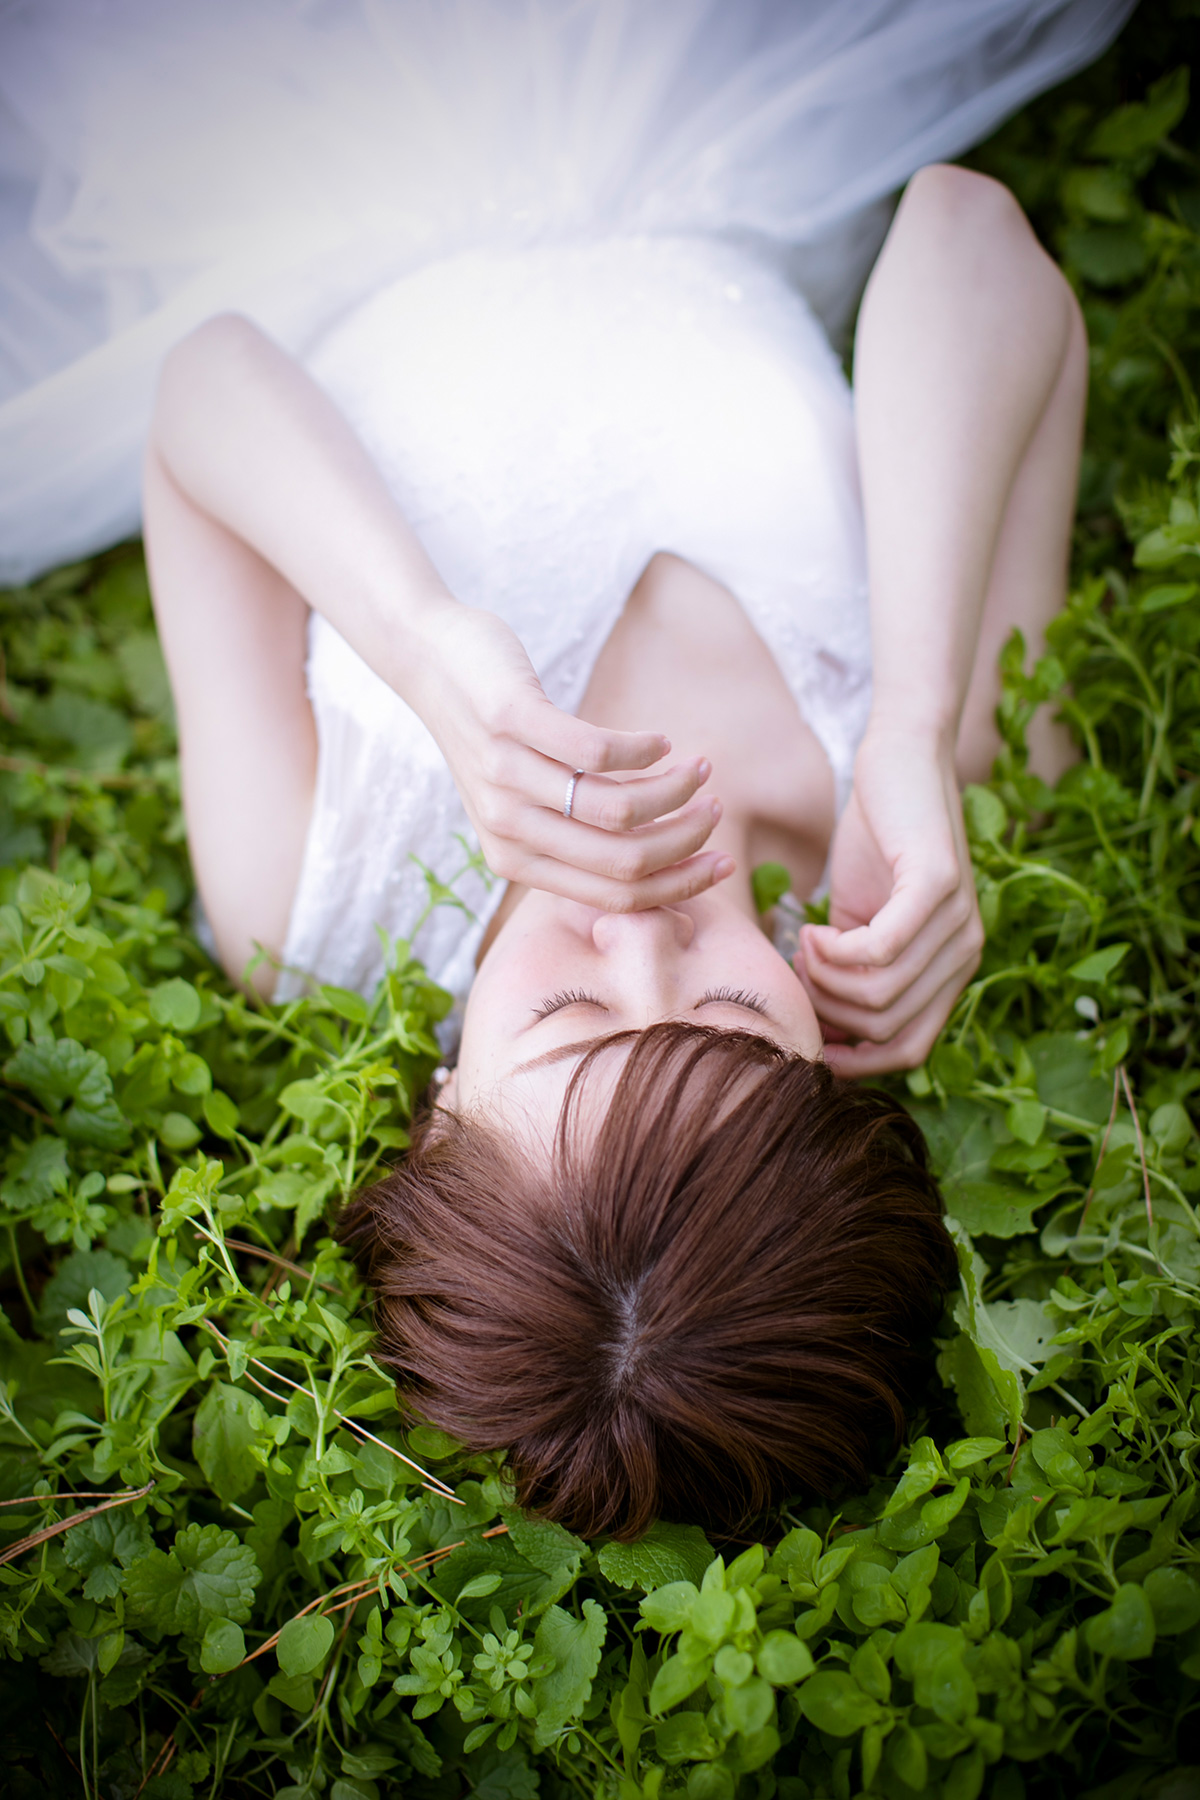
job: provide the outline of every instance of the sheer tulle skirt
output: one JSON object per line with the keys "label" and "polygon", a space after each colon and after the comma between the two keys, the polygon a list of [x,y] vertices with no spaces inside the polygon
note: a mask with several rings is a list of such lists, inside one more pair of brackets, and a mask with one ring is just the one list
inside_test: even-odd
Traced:
{"label": "sheer tulle skirt", "polygon": [[958,154],[1031,95],[1095,57],[1132,9],[1132,0],[502,0],[56,0],[0,0],[0,579],[15,580],[115,540],[138,525],[138,471],[157,369],[173,342],[212,312],[236,307],[300,353],[348,307],[410,270],[463,249],[643,233],[715,235],[756,244],[784,266],[834,331],[844,322],[887,223],[887,198],[921,163]]}

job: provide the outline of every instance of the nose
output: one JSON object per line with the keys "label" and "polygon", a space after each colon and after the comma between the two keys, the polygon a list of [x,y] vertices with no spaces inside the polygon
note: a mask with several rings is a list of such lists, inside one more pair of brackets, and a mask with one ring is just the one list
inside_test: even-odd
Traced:
{"label": "nose", "polygon": [[602,954],[639,952],[644,955],[687,949],[694,935],[695,922],[688,912],[669,907],[659,907],[625,914],[600,913],[592,926],[593,943]]}

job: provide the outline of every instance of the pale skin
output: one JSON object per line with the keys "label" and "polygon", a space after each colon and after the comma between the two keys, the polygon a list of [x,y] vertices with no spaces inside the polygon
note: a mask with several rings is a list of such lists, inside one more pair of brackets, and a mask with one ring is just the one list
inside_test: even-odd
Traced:
{"label": "pale skin", "polygon": [[[996,656],[1015,625],[1035,656],[1064,591],[1086,384],[1086,345],[1074,298],[1004,188],[964,171],[934,166],[911,182],[865,296],[855,346],[856,412],[870,579],[875,694],[847,811],[835,823],[832,772],[735,597],[686,563],[662,554],[648,565],[599,660],[577,719],[547,701],[517,639],[496,616],[464,607],[447,591],[349,427],[305,373],[242,319],[217,319],[182,343],[164,369],[146,471],[146,540],[156,607],[179,715],[185,806],[196,876],[225,967],[237,979],[255,954],[281,952],[312,806],[317,744],[304,678],[306,616],[315,607],[417,712],[441,746],[491,868],[509,883],[468,1003],[453,1102],[552,1118],[578,1048],[595,1036],[673,1016],[763,1032],[790,1046],[854,1078],[921,1062],[978,962],[982,938],[961,818],[960,783],[985,778],[995,752]],[[832,849],[830,926],[805,928],[794,973],[763,936],[751,901],[750,870],[766,856],[786,863],[798,894],[811,892]],[[1033,764],[1052,779],[1071,756],[1062,728],[1035,721]],[[572,820],[561,817],[567,773],[583,767]]]}

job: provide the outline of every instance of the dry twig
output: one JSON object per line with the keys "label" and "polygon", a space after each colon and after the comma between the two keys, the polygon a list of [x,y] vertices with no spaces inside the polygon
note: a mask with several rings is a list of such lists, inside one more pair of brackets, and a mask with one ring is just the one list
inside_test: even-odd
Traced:
{"label": "dry twig", "polygon": [[128,1491],[110,1498],[100,1505],[86,1509],[24,1538],[0,1553],[0,1565],[4,1565],[33,1548],[108,1510],[128,1504],[150,1493],[156,1484],[153,1480],[140,1488]]}
{"label": "dry twig", "polygon": [[1128,1106],[1132,1116],[1135,1138],[1143,1180],[1144,1196],[1148,1225],[1153,1230],[1154,1222],[1149,1174],[1139,1114],[1132,1094],[1125,1067],[1121,1063],[1118,1070]]}
{"label": "dry twig", "polygon": [[[301,1277],[307,1281],[314,1280],[312,1274],[301,1266],[276,1253],[236,1238],[226,1237],[224,1241],[227,1248],[268,1261]],[[336,1294],[341,1292],[335,1283],[319,1281],[315,1284],[326,1291]]]}
{"label": "dry twig", "polygon": [[[374,1443],[395,1457],[420,1476],[424,1483],[443,1498],[455,1504],[464,1504],[448,1485],[426,1471],[410,1458],[337,1409],[330,1407],[330,1412],[351,1431],[362,1439]],[[280,1371],[254,1357],[249,1357],[248,1362],[297,1392],[310,1393],[304,1385],[292,1380]],[[227,1350],[230,1340],[209,1320],[203,1320],[205,1326]],[[251,1377],[246,1377],[279,1402],[282,1397]]]}

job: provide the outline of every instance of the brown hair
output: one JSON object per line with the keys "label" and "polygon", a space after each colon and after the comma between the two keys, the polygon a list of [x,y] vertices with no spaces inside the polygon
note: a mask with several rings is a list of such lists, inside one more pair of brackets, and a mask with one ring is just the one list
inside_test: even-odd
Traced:
{"label": "brown hair", "polygon": [[[394,1372],[405,1404],[476,1450],[505,1450],[519,1503],[584,1535],[638,1536],[659,1515],[729,1530],[798,1488],[825,1494],[864,1476],[882,1434],[895,1441],[903,1427],[902,1397],[914,1349],[935,1320],[956,1266],[918,1126],[888,1095],[837,1084],[828,1069],[750,1034],[665,1022],[592,1045],[569,1083],[552,1157],[540,1161],[505,1133],[472,1117],[437,1113],[417,1129],[407,1161],[348,1208],[338,1229],[376,1291],[377,1359]],[[630,1046],[603,1121],[587,1135],[578,1106],[588,1076],[617,1043]]]}

